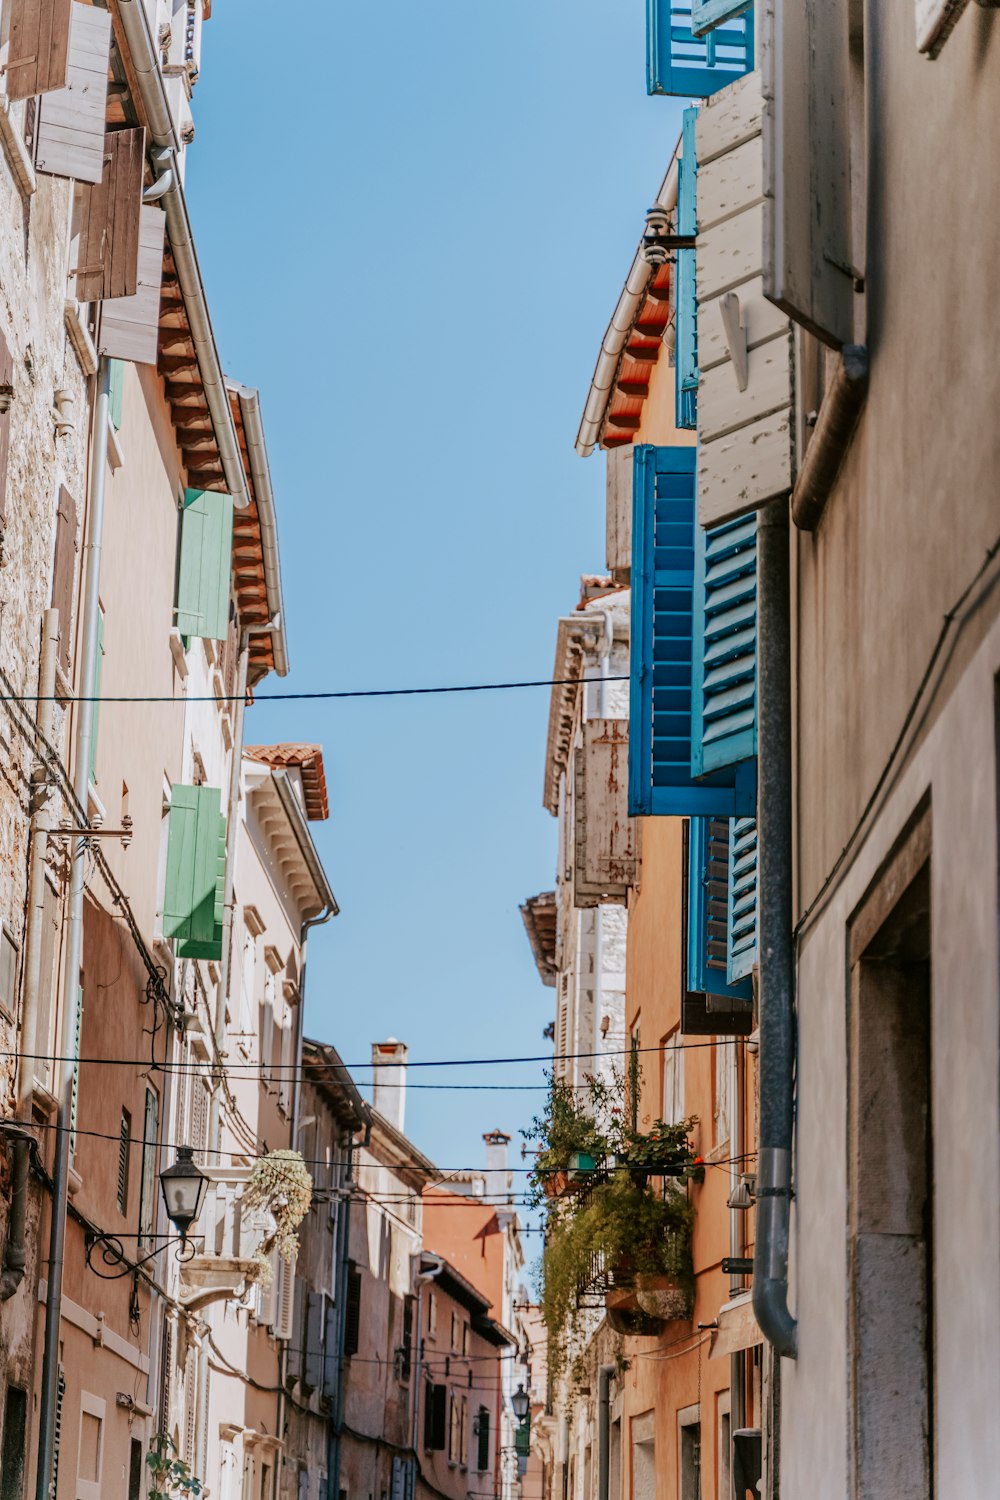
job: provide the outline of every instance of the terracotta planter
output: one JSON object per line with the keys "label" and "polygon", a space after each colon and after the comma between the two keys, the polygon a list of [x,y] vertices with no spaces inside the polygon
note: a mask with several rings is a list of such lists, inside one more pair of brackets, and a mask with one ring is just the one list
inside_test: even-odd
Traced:
{"label": "terracotta planter", "polygon": [[566,1192],[569,1182],[567,1172],[559,1170],[551,1173],[544,1178],[543,1187],[545,1195],[550,1198],[560,1197]]}
{"label": "terracotta planter", "polygon": [[[606,1294],[605,1302],[609,1322],[615,1331],[643,1336],[654,1336],[662,1332],[669,1322],[688,1319],[690,1312],[689,1295],[666,1275],[638,1275],[632,1285],[620,1285],[610,1288]],[[624,1280],[622,1268],[617,1268],[615,1275],[618,1281]]]}

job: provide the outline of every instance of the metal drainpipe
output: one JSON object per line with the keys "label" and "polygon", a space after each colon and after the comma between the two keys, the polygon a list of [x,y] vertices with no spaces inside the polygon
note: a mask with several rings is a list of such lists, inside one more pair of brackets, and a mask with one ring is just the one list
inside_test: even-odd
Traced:
{"label": "metal drainpipe", "polygon": [[[30,850],[21,1011],[21,1063],[18,1080],[17,1119],[29,1130],[33,1122],[32,1087],[37,1046],[38,998],[44,910],[45,868],[48,843],[50,775],[40,755],[32,769],[31,786]],[[31,1141],[26,1137],[14,1140],[10,1213],[3,1271],[0,1275],[0,1303],[9,1299],[22,1283],[26,1261],[25,1242]],[[50,607],[43,616],[36,723],[40,734],[52,742],[55,711],[56,666],[59,636],[59,611]]]}
{"label": "metal drainpipe", "polygon": [[598,1487],[597,1500],[609,1500],[610,1461],[610,1384],[616,1372],[616,1366],[609,1364],[602,1364],[598,1371]]}
{"label": "metal drainpipe", "polygon": [[[743,1165],[744,1116],[745,1100],[742,1054],[739,1045],[734,1041],[730,1048],[731,1090],[730,1155],[730,1196],[738,1189]],[[741,1350],[730,1355],[730,1432],[745,1427],[745,1353]],[[742,1258],[744,1251],[744,1211],[730,1208],[730,1255]],[[743,1290],[743,1277],[733,1275],[730,1279],[730,1298]]]}
{"label": "metal drainpipe", "polygon": [[795,1358],[797,1350],[796,1323],[788,1308],[788,1269],[793,1131],[794,1012],[793,1005],[791,814],[791,660],[788,505],[778,500],[758,514],[758,722],[759,744],[758,831],[759,865],[759,1126],[755,1248],[752,1299],[757,1322],[779,1355]]}
{"label": "metal drainpipe", "polygon": [[[328,1426],[328,1500],[339,1500],[344,1406],[344,1368],[346,1337],[346,1319],[345,1314],[348,1283],[348,1264],[350,1253],[350,1220],[353,1198],[354,1174],[354,1148],[352,1140],[347,1159],[347,1169],[344,1179],[345,1194],[343,1200],[343,1210],[338,1228],[339,1277],[338,1296],[340,1307],[337,1328],[337,1383],[333,1406],[332,1419]],[[371,1136],[371,1120],[369,1115],[365,1126],[364,1144],[368,1146]],[[419,1369],[420,1331],[418,1323],[417,1364]]]}
{"label": "metal drainpipe", "polygon": [[[71,839],[71,876],[60,1047],[60,1057],[74,1061],[58,1063],[57,1114],[42,1372],[39,1402],[36,1500],[48,1500],[54,1453],[63,1277],[70,1162],[70,1119],[76,1052],[77,992],[83,945],[83,924],[87,841],[78,834]],[[99,605],[99,593],[106,482],[110,387],[110,361],[100,358],[94,407],[90,484],[90,502],[82,603],[81,666],[74,752],[74,792],[80,805],[86,810],[94,724],[94,693]]]}

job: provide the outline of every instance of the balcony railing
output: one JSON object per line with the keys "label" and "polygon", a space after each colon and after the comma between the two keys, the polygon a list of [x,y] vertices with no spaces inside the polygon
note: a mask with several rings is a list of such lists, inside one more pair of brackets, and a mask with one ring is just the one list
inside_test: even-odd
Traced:
{"label": "balcony railing", "polygon": [[240,1296],[256,1277],[257,1265],[254,1256],[274,1229],[271,1216],[261,1208],[243,1209],[243,1197],[250,1175],[249,1167],[209,1167],[204,1169],[210,1183],[196,1229],[191,1238],[195,1248],[194,1256],[180,1265],[182,1300],[189,1305]]}

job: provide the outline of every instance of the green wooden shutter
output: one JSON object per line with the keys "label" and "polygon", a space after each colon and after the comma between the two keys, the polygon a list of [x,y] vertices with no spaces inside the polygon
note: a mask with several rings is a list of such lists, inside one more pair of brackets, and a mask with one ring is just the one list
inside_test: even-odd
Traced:
{"label": "green wooden shutter", "polygon": [[93,695],[94,699],[91,737],[89,779],[95,786],[97,783],[96,769],[100,706],[100,698],[102,690],[105,629],[105,615],[103,609],[98,609],[96,652],[93,682]]}
{"label": "green wooden shutter", "polygon": [[176,624],[182,635],[223,641],[227,638],[232,561],[233,505],[232,497],[212,492],[187,490],[182,513],[176,613]]}
{"label": "green wooden shutter", "polygon": [[226,822],[220,811],[222,794],[218,788],[185,786],[175,786],[171,794],[171,800],[163,922],[164,937],[175,938],[177,957],[221,959],[225,869]]}

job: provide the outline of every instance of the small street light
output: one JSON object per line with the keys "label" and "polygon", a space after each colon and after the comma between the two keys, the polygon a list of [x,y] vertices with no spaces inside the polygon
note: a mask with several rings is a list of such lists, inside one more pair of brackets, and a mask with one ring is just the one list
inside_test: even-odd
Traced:
{"label": "small street light", "polygon": [[186,1240],[188,1231],[200,1214],[208,1186],[208,1179],[193,1160],[193,1147],[180,1146],[174,1163],[160,1172],[160,1181],[167,1213],[178,1232],[183,1244]]}
{"label": "small street light", "polygon": [[530,1408],[530,1398],[524,1387],[523,1383],[519,1383],[517,1390],[511,1397],[511,1405],[518,1422],[522,1423],[527,1419]]}

